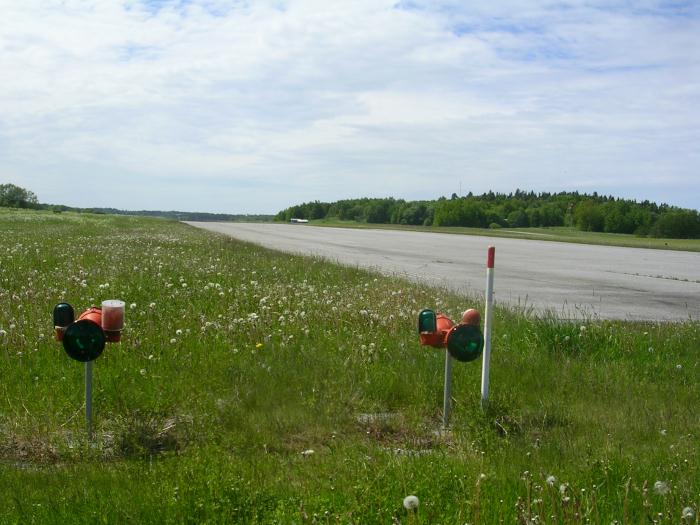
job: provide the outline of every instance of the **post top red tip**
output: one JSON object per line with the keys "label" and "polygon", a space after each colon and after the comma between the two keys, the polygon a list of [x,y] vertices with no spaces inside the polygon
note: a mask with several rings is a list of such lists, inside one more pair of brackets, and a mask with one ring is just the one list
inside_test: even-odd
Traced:
{"label": "post top red tip", "polygon": [[495,246],[490,246],[488,247],[487,258],[487,268],[494,268],[495,256]]}

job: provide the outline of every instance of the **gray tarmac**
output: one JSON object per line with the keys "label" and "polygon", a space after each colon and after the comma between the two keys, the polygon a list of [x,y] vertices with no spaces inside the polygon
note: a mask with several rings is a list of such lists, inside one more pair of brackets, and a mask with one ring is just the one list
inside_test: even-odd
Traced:
{"label": "gray tarmac", "polygon": [[495,271],[495,301],[528,310],[551,311],[560,318],[581,319],[591,318],[664,321],[700,320],[700,253],[601,246],[532,240],[403,231],[314,227],[301,224],[284,224],[188,222],[188,224],[282,251],[321,257],[345,265],[358,266],[471,295],[483,296],[486,279],[486,256],[488,245],[496,246]]}

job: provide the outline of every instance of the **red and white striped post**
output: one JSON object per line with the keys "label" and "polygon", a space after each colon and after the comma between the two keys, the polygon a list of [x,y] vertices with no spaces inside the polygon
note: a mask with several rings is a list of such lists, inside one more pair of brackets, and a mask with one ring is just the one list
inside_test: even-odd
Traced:
{"label": "red and white striped post", "polygon": [[489,371],[491,340],[491,334],[493,314],[493,296],[494,274],[495,250],[495,246],[489,246],[487,254],[487,277],[485,301],[484,344],[482,366],[481,393],[481,401],[482,407],[485,407],[488,401],[489,381]]}

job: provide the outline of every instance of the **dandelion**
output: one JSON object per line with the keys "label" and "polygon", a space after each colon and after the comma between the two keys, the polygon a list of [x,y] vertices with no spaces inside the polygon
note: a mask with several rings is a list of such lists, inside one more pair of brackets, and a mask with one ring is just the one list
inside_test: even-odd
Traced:
{"label": "dandelion", "polygon": [[659,495],[665,495],[669,493],[670,489],[668,485],[663,481],[656,481],[654,484],[654,492]]}
{"label": "dandelion", "polygon": [[0,329],[0,337],[3,337],[7,335],[7,331],[3,329]]}
{"label": "dandelion", "polygon": [[175,344],[177,341],[177,339],[175,338],[171,338],[170,340],[170,344]]}
{"label": "dandelion", "polygon": [[176,331],[176,335],[182,335],[182,333],[183,333],[181,329],[177,329]]}
{"label": "dandelion", "polygon": [[10,330],[14,330],[16,327],[16,325],[14,324],[10,324],[9,327]]}
{"label": "dandelion", "polygon": [[259,349],[263,347],[263,343],[260,343],[260,342],[255,345],[256,350],[257,349]]}
{"label": "dandelion", "polygon": [[681,364],[677,364],[676,367],[677,370],[681,370],[682,369],[682,365]]}
{"label": "dandelion", "polygon": [[695,513],[693,508],[689,507],[685,507],[682,511],[682,519],[685,520],[693,520],[695,517]]}
{"label": "dandelion", "polygon": [[143,376],[145,376],[147,371],[145,370],[147,369],[144,368],[140,369],[140,374]]}
{"label": "dandelion", "polygon": [[149,304],[149,308],[155,308],[156,304],[155,302],[152,302]]}
{"label": "dandelion", "polygon": [[550,486],[554,486],[557,480],[555,476],[553,475],[549,475],[546,479],[546,483]]}
{"label": "dandelion", "polygon": [[305,457],[308,457],[316,453],[315,452],[313,449],[308,449],[301,452],[301,455]]}
{"label": "dandelion", "polygon": [[417,511],[417,510],[419,506],[419,499],[414,495],[409,495],[404,498],[403,503],[404,508],[410,511]]}

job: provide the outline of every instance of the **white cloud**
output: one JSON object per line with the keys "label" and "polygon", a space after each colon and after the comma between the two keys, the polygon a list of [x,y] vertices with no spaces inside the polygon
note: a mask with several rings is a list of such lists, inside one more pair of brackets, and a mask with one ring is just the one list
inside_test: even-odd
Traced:
{"label": "white cloud", "polygon": [[[638,5],[580,2],[554,5],[536,2],[403,2],[371,0],[326,2],[321,0],[152,2],[99,0],[0,2],[0,159],[0,179],[30,187],[43,201],[128,208],[189,209],[235,212],[273,212],[301,200],[387,195],[409,198],[433,197],[459,190],[487,191],[583,189],[700,208],[699,153],[700,121],[700,10],[691,3],[667,7],[649,1]],[[96,190],[82,199],[70,188],[89,178]]]}

